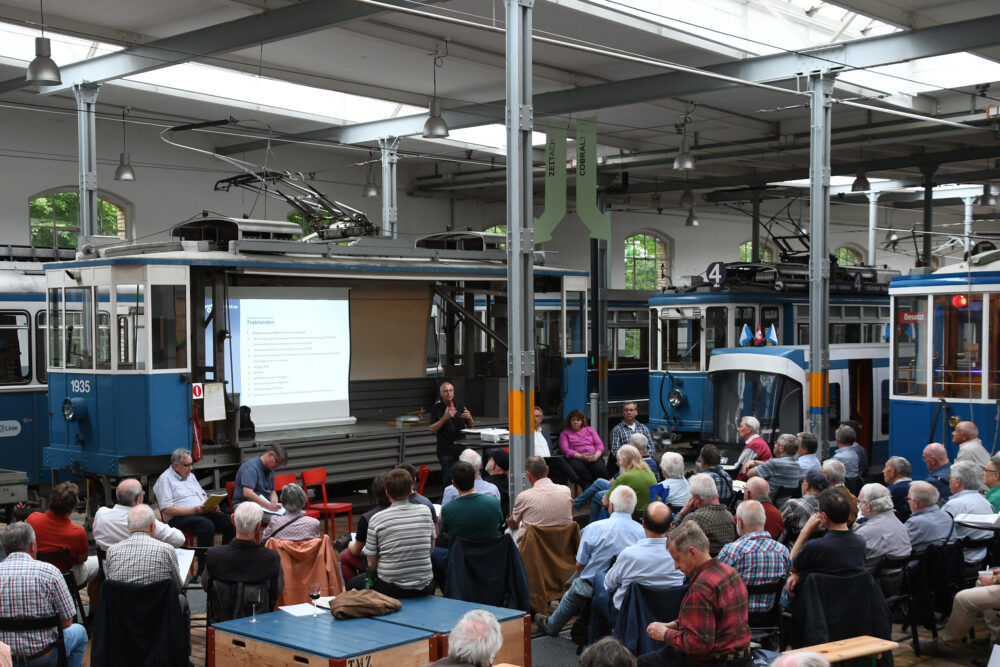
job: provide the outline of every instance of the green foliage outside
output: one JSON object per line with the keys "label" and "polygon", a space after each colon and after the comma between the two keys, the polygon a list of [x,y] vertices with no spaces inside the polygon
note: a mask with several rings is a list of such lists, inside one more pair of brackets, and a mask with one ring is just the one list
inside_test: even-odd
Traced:
{"label": "green foliage outside", "polygon": [[[32,246],[43,247],[76,248],[79,234],[79,192],[61,192],[39,197],[29,202],[30,230],[30,242]],[[111,202],[99,198],[98,208],[97,234],[119,236],[119,217],[121,210]]]}
{"label": "green foliage outside", "polygon": [[838,265],[843,266],[853,266],[861,264],[861,258],[858,253],[848,247],[840,247],[835,253]]}
{"label": "green foliage outside", "polygon": [[[744,262],[753,262],[752,242],[748,241],[740,245],[739,250],[739,261]],[[763,244],[760,250],[760,260],[763,262],[769,262],[773,261],[773,252],[771,248]]]}
{"label": "green foliage outside", "polygon": [[642,353],[641,331],[637,329],[628,329],[625,333],[625,356],[632,359],[638,359],[641,357]]}
{"label": "green foliage outside", "polygon": [[658,288],[657,259],[657,239],[652,236],[639,234],[627,238],[625,242],[625,288],[633,290],[652,290]]}

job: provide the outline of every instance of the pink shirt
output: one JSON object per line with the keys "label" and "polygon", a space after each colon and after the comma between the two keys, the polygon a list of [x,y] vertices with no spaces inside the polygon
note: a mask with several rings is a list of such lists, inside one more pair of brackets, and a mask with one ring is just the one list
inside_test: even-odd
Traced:
{"label": "pink shirt", "polygon": [[567,457],[572,457],[576,454],[592,455],[596,453],[604,451],[604,446],[597,432],[592,427],[584,426],[578,431],[574,431],[570,428],[564,429],[561,433],[559,439],[559,446]]}

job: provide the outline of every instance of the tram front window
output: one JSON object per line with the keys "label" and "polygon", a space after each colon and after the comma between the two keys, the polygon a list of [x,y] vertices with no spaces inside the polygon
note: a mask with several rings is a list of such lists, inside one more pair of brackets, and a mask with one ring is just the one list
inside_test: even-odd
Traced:
{"label": "tram front window", "polygon": [[927,296],[896,296],[893,301],[893,315],[892,319],[894,330],[892,355],[893,381],[893,394],[905,396],[925,396],[927,385],[926,351],[927,339]]}
{"label": "tram front window", "polygon": [[117,317],[116,316],[118,368],[122,370],[144,370],[146,357],[144,301],[143,286],[136,284],[122,284],[115,286]]}
{"label": "tram front window", "polygon": [[151,310],[150,323],[152,330],[152,357],[154,369],[182,369],[187,367],[187,353],[186,290],[183,285],[154,285],[150,287],[151,299]]}
{"label": "tram front window", "polygon": [[66,356],[66,367],[78,369],[94,369],[93,343],[94,321],[93,287],[65,288],[65,313],[66,321],[65,334]]}
{"label": "tram front window", "polygon": [[699,347],[702,323],[700,317],[690,319],[669,319],[662,322],[662,356],[665,370],[679,370],[694,371],[701,370],[701,357]]}
{"label": "tram front window", "polygon": [[706,359],[708,358],[712,350],[729,346],[728,325],[728,308],[724,307],[711,307],[706,309],[705,323]]}
{"label": "tram front window", "polygon": [[934,329],[933,346],[934,379],[933,392],[934,397],[980,398],[982,393],[982,296],[970,294],[936,295],[933,302]]}
{"label": "tram front window", "polygon": [[19,311],[0,311],[0,385],[27,383],[31,378],[30,360],[30,346],[29,341],[30,333],[28,313]]}
{"label": "tram front window", "polygon": [[748,415],[756,416],[761,423],[760,435],[771,444],[780,433],[798,433],[803,429],[802,415],[803,397],[801,384],[782,375],[745,370],[729,370],[710,373],[710,389],[706,394],[706,404],[704,414],[711,414],[711,418],[703,421],[703,436],[704,440],[725,443],[742,444],[737,431],[737,427],[741,418]]}

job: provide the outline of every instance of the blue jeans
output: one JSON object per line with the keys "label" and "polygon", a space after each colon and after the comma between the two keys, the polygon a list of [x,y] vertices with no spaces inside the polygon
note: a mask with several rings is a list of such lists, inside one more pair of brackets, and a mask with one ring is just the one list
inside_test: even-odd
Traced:
{"label": "blue jeans", "polygon": [[590,643],[594,643],[603,637],[612,634],[619,610],[613,605],[614,591],[610,591],[604,586],[605,573],[595,573],[593,581],[593,593],[591,605]]}
{"label": "blue jeans", "polygon": [[[75,623],[63,630],[68,667],[81,667],[88,640],[87,632],[82,625]],[[51,667],[57,664],[58,654],[57,650],[52,650],[48,655],[37,658],[27,663],[19,663],[15,660],[14,665],[27,665],[27,667]]]}
{"label": "blue jeans", "polygon": [[432,569],[437,583],[443,591],[445,587],[447,574],[448,565],[449,549],[440,547],[434,547],[431,555]]}
{"label": "blue jeans", "polygon": [[589,582],[578,577],[575,578],[566,594],[562,598],[557,608],[548,619],[548,625],[550,632],[558,634],[569,619],[581,611],[589,598],[593,596],[593,585]]}
{"label": "blue jeans", "polygon": [[442,480],[442,487],[445,488],[451,485],[451,466],[457,461],[457,457],[454,455],[438,455],[438,459],[441,466]]}
{"label": "blue jeans", "polygon": [[573,501],[573,509],[580,509],[589,499],[591,504],[590,509],[590,522],[592,523],[602,518],[607,518],[609,515],[603,506],[603,497],[612,484],[609,480],[600,478],[596,480]]}

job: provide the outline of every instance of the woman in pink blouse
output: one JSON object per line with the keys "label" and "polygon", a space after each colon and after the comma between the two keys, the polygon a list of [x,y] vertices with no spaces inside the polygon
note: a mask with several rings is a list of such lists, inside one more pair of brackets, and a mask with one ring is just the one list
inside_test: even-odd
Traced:
{"label": "woman in pink blouse", "polygon": [[559,437],[559,446],[571,466],[580,478],[582,486],[586,488],[597,478],[608,478],[609,474],[602,458],[605,447],[596,431],[592,428],[586,425],[586,419],[582,411],[575,409],[568,414],[565,426]]}

